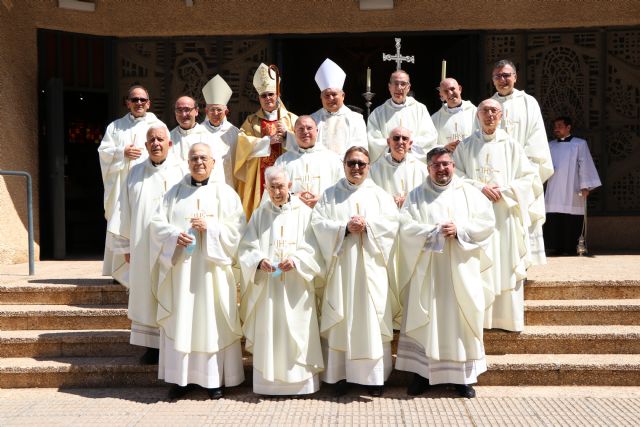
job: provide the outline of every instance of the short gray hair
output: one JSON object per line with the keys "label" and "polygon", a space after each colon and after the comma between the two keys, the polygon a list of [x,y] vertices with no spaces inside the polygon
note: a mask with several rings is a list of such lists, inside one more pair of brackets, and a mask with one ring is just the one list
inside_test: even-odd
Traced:
{"label": "short gray hair", "polygon": [[514,73],[517,73],[516,67],[514,63],[510,60],[506,59],[504,59],[497,61],[494,65],[493,70],[497,69],[502,68],[508,65],[512,68]]}
{"label": "short gray hair", "polygon": [[146,138],[148,141],[149,133],[153,130],[158,130],[158,129],[162,130],[166,133],[166,137],[169,139],[171,138],[169,129],[168,128],[163,122],[157,122],[155,123],[154,123],[150,126],[149,127],[146,133]]}
{"label": "short gray hair", "polygon": [[274,165],[267,168],[264,173],[265,182],[267,185],[271,183],[272,180],[278,176],[283,176],[289,183],[289,176],[286,170],[282,166],[278,165],[278,166]]}

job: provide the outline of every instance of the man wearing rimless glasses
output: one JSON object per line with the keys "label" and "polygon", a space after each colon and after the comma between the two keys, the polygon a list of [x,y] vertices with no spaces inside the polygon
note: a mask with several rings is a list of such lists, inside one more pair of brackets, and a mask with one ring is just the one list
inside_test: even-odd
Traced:
{"label": "man wearing rimless glasses", "polygon": [[346,151],[344,162],[345,177],[325,191],[313,211],[311,224],[319,245],[321,254],[327,267],[325,288],[323,294],[321,324],[321,341],[326,365],[321,377],[323,381],[334,385],[334,393],[338,396],[348,392],[350,383],[366,385],[371,396],[380,396],[383,392],[384,383],[391,371],[391,342],[393,338],[393,317],[401,311],[396,293],[390,286],[387,271],[389,258],[398,227],[398,212],[391,196],[367,178],[369,167],[369,156],[366,148],[354,146]]}
{"label": "man wearing rimless glasses", "polygon": [[[150,102],[148,92],[143,86],[133,86],[129,89],[126,104],[129,112],[124,116],[108,125],[98,150],[104,189],[104,206],[107,228],[118,228],[110,224],[117,209],[117,205],[121,192],[125,186],[129,170],[136,164],[141,163],[148,157],[145,147],[147,129],[154,124],[163,124],[153,113],[149,112]],[[113,237],[107,232],[102,275],[111,276],[114,271],[125,264],[123,255],[113,255]]]}

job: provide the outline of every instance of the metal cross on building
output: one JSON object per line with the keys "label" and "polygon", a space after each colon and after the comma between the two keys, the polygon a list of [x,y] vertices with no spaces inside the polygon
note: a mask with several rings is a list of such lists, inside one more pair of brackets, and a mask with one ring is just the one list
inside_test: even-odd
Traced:
{"label": "metal cross on building", "polygon": [[386,54],[383,53],[383,61],[396,61],[396,70],[400,70],[402,62],[415,63],[415,56],[402,56],[400,52],[401,48],[401,38],[395,38],[396,55]]}

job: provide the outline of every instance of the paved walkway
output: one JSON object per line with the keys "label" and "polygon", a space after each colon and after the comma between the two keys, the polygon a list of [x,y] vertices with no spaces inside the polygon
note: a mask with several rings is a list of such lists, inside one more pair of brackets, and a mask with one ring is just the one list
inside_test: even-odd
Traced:
{"label": "paved walkway", "polygon": [[453,398],[453,391],[438,388],[419,398],[408,398],[402,388],[388,389],[381,398],[372,398],[355,390],[341,398],[333,398],[327,390],[322,390],[311,398],[262,398],[251,393],[249,387],[237,387],[219,401],[207,401],[205,392],[197,391],[177,403],[165,401],[166,388],[122,389],[24,389],[0,390],[0,425],[5,427],[14,426],[78,426],[98,425],[119,426],[187,426],[191,425],[266,426],[372,425],[377,426],[411,425],[518,426],[637,426],[640,419],[640,388],[568,387],[477,387],[478,398],[472,399]]}

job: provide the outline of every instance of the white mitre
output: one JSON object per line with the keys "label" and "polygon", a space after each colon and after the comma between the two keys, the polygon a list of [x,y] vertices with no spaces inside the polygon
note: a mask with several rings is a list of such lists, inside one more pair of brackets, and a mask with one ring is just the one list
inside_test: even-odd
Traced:
{"label": "white mitre", "polygon": [[269,67],[262,62],[257,69],[254,75],[253,80],[253,84],[259,95],[266,92],[276,92],[276,87],[275,74],[273,78],[269,76]]}
{"label": "white mitre", "polygon": [[220,75],[217,75],[210,79],[202,89],[202,93],[207,105],[216,104],[226,106],[232,95],[232,89]]}
{"label": "white mitre", "polygon": [[342,90],[346,77],[346,73],[334,62],[328,58],[321,64],[315,76],[315,80],[321,92],[329,88],[338,89]]}

